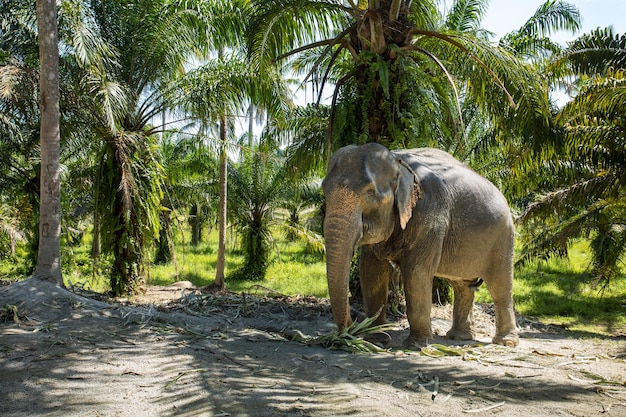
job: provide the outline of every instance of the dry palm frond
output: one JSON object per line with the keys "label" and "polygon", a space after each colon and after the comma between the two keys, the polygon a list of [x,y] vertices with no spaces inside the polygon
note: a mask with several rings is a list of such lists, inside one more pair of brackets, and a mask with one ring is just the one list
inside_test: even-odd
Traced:
{"label": "dry palm frond", "polygon": [[24,315],[18,310],[18,306],[9,304],[6,304],[3,309],[0,309],[0,321],[7,322],[12,320],[14,322],[18,324],[21,322],[20,317],[24,318]]}
{"label": "dry palm frond", "polygon": [[426,356],[437,358],[447,356],[464,356],[465,351],[462,347],[454,346],[448,346],[440,344],[431,344],[421,348],[421,353]]}

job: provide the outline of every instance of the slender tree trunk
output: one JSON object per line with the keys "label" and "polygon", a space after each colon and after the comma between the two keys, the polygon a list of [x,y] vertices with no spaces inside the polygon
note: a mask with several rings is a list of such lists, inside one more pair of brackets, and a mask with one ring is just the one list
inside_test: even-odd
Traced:
{"label": "slender tree trunk", "polygon": [[63,287],[60,256],[61,210],[60,191],[60,162],[59,91],[59,58],[56,0],[37,0],[37,17],[39,37],[40,77],[40,149],[41,155],[39,245],[36,268],[34,276],[40,279],[52,282]]}
{"label": "slender tree trunk", "polygon": [[254,108],[252,104],[250,104],[250,106],[248,110],[248,147],[251,149],[253,145],[254,137]]}
{"label": "slender tree trunk", "polygon": [[225,260],[226,238],[227,193],[227,156],[226,141],[227,137],[226,133],[226,116],[220,117],[220,142],[221,140],[220,155],[219,202],[218,225],[218,255],[217,260],[215,281],[213,285],[217,290],[225,290]]}
{"label": "slender tree trunk", "polygon": [[10,233],[9,231],[10,245],[10,253],[11,257],[14,257],[16,253],[17,235],[15,232],[11,231]]}
{"label": "slender tree trunk", "polygon": [[101,252],[100,217],[99,213],[97,209],[97,203],[95,206],[93,221],[93,235],[91,249],[91,257],[94,262],[100,257]]}
{"label": "slender tree trunk", "polygon": [[191,207],[190,212],[190,216],[189,222],[191,226],[191,246],[195,247],[198,246],[201,241],[202,237],[202,228],[201,209],[199,208],[199,204],[196,203]]}

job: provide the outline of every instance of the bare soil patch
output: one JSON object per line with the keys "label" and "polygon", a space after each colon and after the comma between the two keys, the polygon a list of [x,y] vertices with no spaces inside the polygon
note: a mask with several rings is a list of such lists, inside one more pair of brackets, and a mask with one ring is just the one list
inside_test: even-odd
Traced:
{"label": "bare soil patch", "polygon": [[[529,416],[626,416],[626,340],[622,337],[578,338],[562,329],[545,326],[529,318],[520,317],[521,346],[509,348],[489,344],[494,329],[490,305],[476,305],[475,316],[479,333],[477,340],[459,344],[437,336],[434,345],[422,352],[407,352],[398,348],[409,330],[405,320],[395,322],[388,353],[356,354],[291,341],[295,333],[314,336],[333,329],[327,301],[310,298],[266,298],[259,295],[202,294],[189,285],[150,289],[146,295],[130,302],[97,301],[32,279],[0,288],[0,415],[7,416],[458,416],[474,415]],[[450,307],[435,308],[432,326],[442,336],[450,326]]]}

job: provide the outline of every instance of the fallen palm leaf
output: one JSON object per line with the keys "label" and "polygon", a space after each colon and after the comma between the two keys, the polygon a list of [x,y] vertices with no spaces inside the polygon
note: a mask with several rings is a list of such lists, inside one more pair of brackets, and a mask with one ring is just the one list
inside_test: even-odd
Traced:
{"label": "fallen palm leaf", "polygon": [[16,305],[8,304],[6,304],[1,312],[0,310],[0,317],[3,321],[7,321],[12,320],[16,323],[20,323],[18,308]]}
{"label": "fallen palm leaf", "polygon": [[564,356],[563,354],[545,351],[535,350],[533,350],[532,353],[541,356],[558,356],[560,357]]}
{"label": "fallen palm leaf", "polygon": [[501,403],[494,404],[490,406],[478,409],[468,410],[461,410],[465,413],[478,413],[488,411],[496,408],[501,406],[505,404],[505,402],[499,402]]}
{"label": "fallen palm leaf", "polygon": [[462,381],[454,381],[453,383],[456,385],[468,385],[472,384],[476,382],[476,379],[470,379],[472,380]]}
{"label": "fallen palm leaf", "polygon": [[431,344],[427,346],[422,347],[420,351],[426,356],[437,358],[447,356],[464,356],[465,352],[462,347],[454,346],[448,346],[440,344]]}
{"label": "fallen palm leaf", "polygon": [[572,379],[581,382],[593,384],[613,385],[616,386],[626,386],[626,382],[621,382],[613,380],[608,379],[601,375],[590,371],[581,370],[580,372],[594,380],[589,381],[576,378],[571,375],[567,375]]}
{"label": "fallen palm leaf", "polygon": [[368,318],[361,322],[355,322],[350,326],[342,331],[337,330],[314,338],[304,336],[300,333],[299,337],[293,339],[311,345],[320,345],[332,349],[339,349],[357,353],[372,353],[387,352],[388,350],[364,339],[364,337],[379,334],[383,334],[388,336],[387,331],[391,330],[394,326],[387,324],[372,326],[378,315],[377,313],[375,316]]}

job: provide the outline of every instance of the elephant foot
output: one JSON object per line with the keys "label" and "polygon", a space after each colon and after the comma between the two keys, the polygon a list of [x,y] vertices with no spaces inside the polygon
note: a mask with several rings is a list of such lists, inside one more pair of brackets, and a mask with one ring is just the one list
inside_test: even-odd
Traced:
{"label": "elephant foot", "polygon": [[452,340],[474,340],[475,338],[475,334],[469,329],[458,329],[452,328],[446,333],[446,337]]}
{"label": "elephant foot", "polygon": [[420,349],[423,347],[427,346],[434,340],[432,335],[410,335],[403,341],[403,347],[407,349]]}
{"label": "elephant foot", "polygon": [[492,343],[501,345],[509,347],[515,347],[519,345],[519,338],[517,334],[518,333],[512,332],[505,335],[497,335],[492,339]]}

